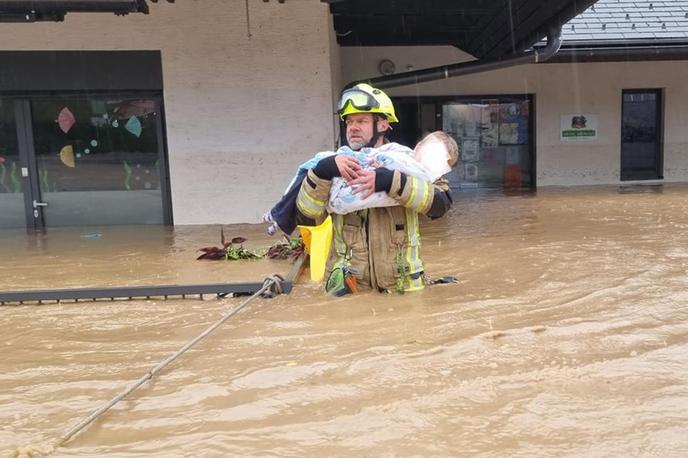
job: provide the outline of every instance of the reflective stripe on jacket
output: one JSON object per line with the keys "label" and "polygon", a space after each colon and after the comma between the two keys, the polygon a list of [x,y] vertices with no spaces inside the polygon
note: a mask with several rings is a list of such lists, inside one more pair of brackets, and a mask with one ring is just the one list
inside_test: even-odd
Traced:
{"label": "reflective stripe on jacket", "polygon": [[[420,238],[418,214],[426,214],[432,209],[435,198],[443,200],[442,215],[449,207],[451,200],[445,193],[448,189],[445,182],[439,181],[433,184],[395,171],[391,188],[388,194],[401,205],[394,207],[373,208],[343,215],[333,214],[333,242],[328,265],[330,270],[338,265],[351,268],[359,283],[376,289],[401,292],[419,290],[424,287],[423,278],[424,268],[420,255]],[[304,224],[319,224],[327,217],[326,206],[331,182],[318,177],[310,170],[297,196],[298,219]]]}

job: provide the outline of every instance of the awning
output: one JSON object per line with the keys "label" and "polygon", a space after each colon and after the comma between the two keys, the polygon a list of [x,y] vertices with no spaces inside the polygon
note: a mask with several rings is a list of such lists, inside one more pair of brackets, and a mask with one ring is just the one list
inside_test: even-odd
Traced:
{"label": "awning", "polygon": [[597,0],[321,0],[330,5],[337,41],[342,46],[400,46],[423,45],[452,45],[478,58],[496,58],[519,53],[531,47],[540,40],[553,28],[560,27],[593,4]]}
{"label": "awning", "polygon": [[[0,0],[0,22],[24,22],[47,21],[63,21],[66,14],[70,12],[96,12],[113,13],[119,15],[123,15],[131,13],[141,13],[148,14],[149,10],[146,0],[32,0],[28,1],[22,0]],[[175,0],[166,0],[171,3]]]}

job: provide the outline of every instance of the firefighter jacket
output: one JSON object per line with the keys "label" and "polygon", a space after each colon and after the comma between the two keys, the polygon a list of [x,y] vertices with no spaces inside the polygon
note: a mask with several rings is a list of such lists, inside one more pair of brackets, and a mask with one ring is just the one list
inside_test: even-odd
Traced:
{"label": "firefighter jacket", "polygon": [[[334,235],[328,265],[328,271],[339,266],[347,267],[356,277],[358,285],[367,285],[379,291],[401,292],[419,290],[424,287],[424,269],[420,254],[419,213],[434,218],[442,216],[447,212],[452,203],[447,182],[442,180],[432,183],[393,170],[392,184],[387,194],[400,204],[393,207],[372,208],[344,215],[332,214]],[[329,196],[331,181],[317,176],[311,169],[303,181],[296,201],[297,219],[301,224],[314,225],[320,224],[327,216],[326,208]]]}

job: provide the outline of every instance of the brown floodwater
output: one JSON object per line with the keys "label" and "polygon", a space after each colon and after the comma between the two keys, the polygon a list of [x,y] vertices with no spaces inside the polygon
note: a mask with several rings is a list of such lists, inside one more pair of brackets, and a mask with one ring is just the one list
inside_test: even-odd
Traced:
{"label": "brown floodwater", "polygon": [[[423,226],[423,255],[430,275],[456,275],[461,283],[431,287],[418,294],[390,295],[371,293],[332,299],[305,279],[289,295],[257,300],[55,452],[53,456],[496,456],[688,456],[688,186],[659,187],[550,189],[524,195],[460,193],[449,216]],[[84,302],[0,307],[0,456],[11,456],[21,449],[46,452],[69,429],[246,298],[206,299],[187,299]],[[271,273],[289,271],[285,261],[197,262],[195,248],[218,243],[219,226],[174,228],[52,229],[43,234],[0,232],[0,290],[255,281]],[[225,226],[228,235],[248,237],[247,247],[260,248],[273,242],[258,225]]]}

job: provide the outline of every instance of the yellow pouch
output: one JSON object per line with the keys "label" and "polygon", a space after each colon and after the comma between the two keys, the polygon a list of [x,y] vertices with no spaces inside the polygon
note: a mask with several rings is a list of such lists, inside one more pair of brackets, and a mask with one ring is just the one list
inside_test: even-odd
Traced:
{"label": "yellow pouch", "polygon": [[309,254],[310,260],[310,274],[311,280],[319,282],[324,278],[327,260],[328,259],[333,233],[331,216],[328,216],[323,223],[318,226],[305,226],[299,225],[298,227],[304,242],[305,251]]}

